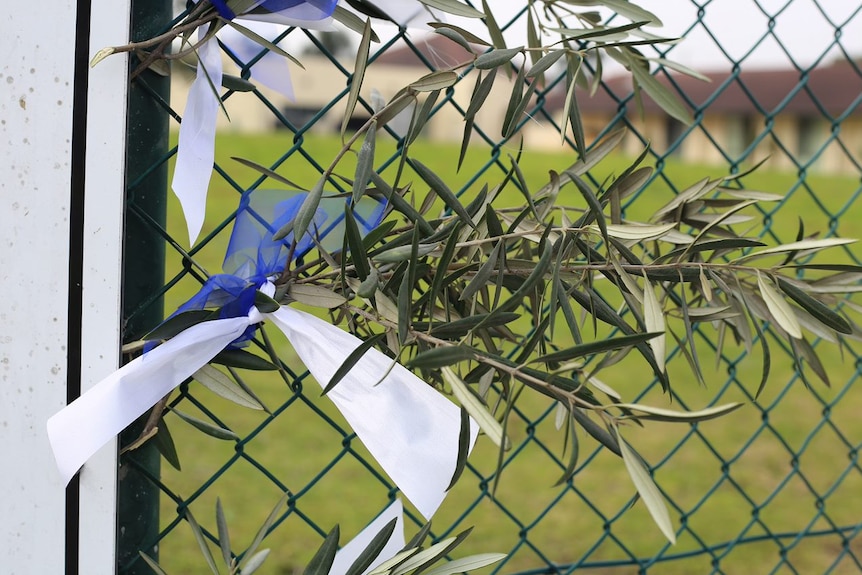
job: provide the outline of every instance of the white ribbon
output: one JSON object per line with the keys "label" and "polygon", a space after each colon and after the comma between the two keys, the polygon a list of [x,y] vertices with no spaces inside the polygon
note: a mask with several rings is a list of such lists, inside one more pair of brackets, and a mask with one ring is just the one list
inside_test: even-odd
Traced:
{"label": "white ribbon", "polygon": [[[284,56],[266,49],[230,26],[226,26],[219,33],[219,38],[242,63],[248,63],[262,52],[266,52],[249,68],[251,81],[267,87],[281,94],[291,101],[295,100],[288,61]],[[268,23],[253,23],[249,22],[242,25],[268,40],[274,41],[286,27]]]}
{"label": "white ribbon", "polygon": [[[381,379],[393,365],[393,361],[374,347],[364,354],[347,374],[327,395],[338,408],[364,445],[406,496],[426,519],[430,519],[443,500],[456,467],[460,429],[460,409],[397,362],[386,377]],[[268,316],[285,334],[300,358],[321,386],[325,386],[350,353],[363,342],[345,331],[311,315],[291,308],[283,307]],[[471,420],[470,449],[477,438],[478,428]]]}
{"label": "white ribbon", "polygon": [[[284,307],[270,314],[261,314],[254,307],[248,316],[202,322],[191,327],[110,375],[48,420],[48,435],[64,484],[68,481],[95,452],[221,351],[250,325],[268,318],[283,331],[305,365],[321,385],[325,385],[337,369],[362,342],[354,336],[310,314]],[[328,395],[372,455],[424,517],[430,518],[442,502],[456,467],[460,432],[460,412],[458,407],[398,363],[384,379],[392,361],[377,349],[370,349]],[[479,429],[471,420],[470,449]],[[273,286],[269,283],[262,291],[271,293]]]}
{"label": "white ribbon", "polygon": [[[171,186],[179,200],[187,223],[190,246],[195,244],[204,223],[207,192],[213,168],[216,124],[220,107],[219,100],[223,71],[221,52],[215,39],[210,39],[197,47],[198,62],[196,78],[189,91],[180,127],[176,165]],[[287,63],[281,56],[267,55],[262,59],[267,61],[252,75],[258,80],[293,99]],[[278,12],[262,18],[304,28],[328,29],[331,24],[331,19],[316,21],[299,20]],[[203,38],[207,32],[202,28],[198,30],[198,38]],[[251,18],[247,14],[242,18]]]}
{"label": "white ribbon", "polygon": [[347,571],[385,525],[393,519],[399,519],[388,541],[377,557],[362,574],[367,573],[402,550],[405,545],[404,530],[403,507],[399,499],[390,505],[373,521],[348,543],[337,552],[328,575],[344,575]]}
{"label": "white ribbon", "polygon": [[[220,106],[218,93],[221,89],[222,77],[222,60],[218,44],[213,38],[197,46],[198,59],[197,76],[190,89],[179,132],[177,159],[172,184],[172,188],[180,202],[188,228],[190,246],[194,244],[202,229],[205,213],[207,191],[213,169],[216,122]],[[203,38],[206,32],[199,28],[198,37]]]}
{"label": "white ribbon", "polygon": [[[111,374],[48,420],[48,435],[64,484],[68,483],[84,462],[106,443],[216,355],[241,334],[251,323],[247,316],[199,323],[185,330],[173,338]],[[260,317],[255,308],[254,313]]]}
{"label": "white ribbon", "polygon": [[[218,93],[221,88],[223,67],[220,49],[213,38],[198,46],[197,76],[190,89],[179,132],[177,159],[171,187],[179,199],[187,224],[190,247],[196,241],[203,226],[205,214],[207,192],[213,170],[216,122],[220,107]],[[262,21],[307,29],[334,30],[332,17],[315,19],[324,13],[318,13],[309,5],[305,4],[276,13],[266,14],[243,14],[237,19]],[[252,78],[294,100],[288,65],[285,58],[269,53],[252,67]],[[431,11],[423,4],[401,0],[377,0],[377,5],[401,26],[420,26],[433,18],[443,22],[442,13]],[[244,38],[234,40],[240,59],[245,59]],[[203,39],[206,30],[198,29],[198,37]],[[219,34],[229,33],[227,27]]]}

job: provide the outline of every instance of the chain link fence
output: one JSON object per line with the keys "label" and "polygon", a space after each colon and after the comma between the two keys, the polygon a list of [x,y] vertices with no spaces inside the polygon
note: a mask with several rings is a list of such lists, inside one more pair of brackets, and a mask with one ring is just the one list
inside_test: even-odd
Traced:
{"label": "chain link fence", "polygon": [[[621,461],[586,441],[574,479],[554,485],[567,466],[553,406],[538,400],[517,405],[507,426],[513,445],[502,457],[502,476],[497,478],[497,450],[481,441],[463,477],[435,517],[432,534],[441,539],[474,524],[470,550],[510,553],[494,572],[542,573],[854,573],[862,571],[862,503],[860,357],[858,348],[816,344],[832,387],[803,379],[791,350],[767,332],[772,341],[774,373],[763,395],[753,398],[762,358],[727,344],[703,386],[680,371],[672,398],[677,407],[694,409],[740,399],[749,405],[722,419],[688,426],[658,426],[636,443],[670,504],[679,542],[668,546],[637,498]],[[579,99],[589,144],[623,125],[629,129],[623,151],[634,156],[647,140],[656,173],[640,195],[670,197],[703,176],[736,173],[768,157],[762,169],[742,179],[745,186],[786,196],[761,213],[770,241],[793,241],[798,219],[828,235],[860,237],[859,218],[862,74],[842,33],[858,15],[858,7],[836,21],[814,2],[810,2],[834,32],[820,54],[798,63],[788,49],[773,69],[751,68],[751,56],[761,44],[785,45],[778,26],[797,0],[769,10],[753,0],[743,8],[766,22],[762,34],[727,48],[712,33],[711,11],[722,3],[690,1],[691,33],[715,43],[726,59],[707,83],[690,81],[661,66],[655,75],[678,92],[691,108],[696,122],[687,127],[666,117],[645,97],[639,113],[630,84],[608,70],[596,96]],[[273,549],[266,572],[291,573],[301,568],[334,524],[340,522],[344,539],[357,532],[398,494],[309,378],[287,345],[271,333],[288,376],[238,372],[270,412],[243,410],[189,381],[170,398],[170,407],[232,433],[220,441],[199,431],[171,413],[164,418],[176,448],[176,460],[158,467],[142,463],[136,450],[123,455],[121,473],[136,472],[160,492],[161,524],[137,536],[136,547],[157,555],[168,573],[197,572],[204,565],[184,518],[189,509],[215,542],[214,504],[218,496],[238,546],[246,545],[282,493],[291,494],[265,544]],[[198,289],[208,274],[217,273],[240,192],[273,184],[228,158],[241,155],[310,186],[331,160],[351,77],[351,50],[305,30],[290,29],[274,39],[303,52],[305,71],[295,70],[293,102],[267,89],[224,93],[232,137],[220,139],[204,238],[189,250],[184,245],[181,216],[169,200],[167,225],[139,201],[142,180],[171,166],[175,142],[130,182],[128,218],[167,251],[164,286],[127,307],[127,322],[133,326],[162,319],[161,300],[169,313]],[[576,159],[572,140],[559,147],[565,80],[564,69],[538,90],[515,135],[500,137],[501,112],[492,99],[477,118],[467,162],[455,177],[464,106],[461,91],[472,89],[473,74],[439,97],[423,141],[435,168],[462,183],[461,191],[503,177],[524,138],[523,165],[535,164],[537,170],[562,169]],[[374,45],[356,120],[362,122],[378,99],[429,71],[458,61],[460,48],[445,39],[380,26],[381,42]],[[172,101],[144,74],[136,86],[177,126],[187,79],[174,72]],[[663,405],[660,387],[622,365],[611,383],[629,398]],[[395,170],[401,129],[395,120],[377,151],[378,171]],[[265,49],[248,54],[223,46],[244,79],[265,59]],[[121,558],[120,573],[149,572],[134,553]],[[695,334],[703,348],[718,348],[716,332],[705,328]],[[673,59],[679,50],[702,50],[707,46],[682,43],[653,56]],[[500,24],[504,30],[524,28],[525,9]],[[139,520],[140,507],[121,516],[121,530]],[[634,214],[647,197],[634,197],[624,209]],[[858,254],[851,245],[844,252],[847,261],[859,264]],[[615,167],[599,167],[591,176],[603,180]],[[422,518],[407,510],[417,526]]]}

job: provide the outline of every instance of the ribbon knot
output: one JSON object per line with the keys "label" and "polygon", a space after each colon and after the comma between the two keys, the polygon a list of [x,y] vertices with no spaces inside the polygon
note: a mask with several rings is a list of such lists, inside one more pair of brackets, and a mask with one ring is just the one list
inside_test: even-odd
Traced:
{"label": "ribbon knot", "polygon": [[[170,317],[187,311],[211,308],[219,310],[219,319],[249,316],[254,308],[256,292],[261,291],[271,297],[276,291],[270,279],[281,273],[288,263],[287,258],[295,238],[292,232],[280,240],[272,239],[276,232],[294,220],[307,194],[280,190],[256,190],[246,192],[242,195],[223,264],[224,273],[210,276],[196,294],[181,306]],[[296,241],[292,251],[293,259],[301,259],[317,244],[331,254],[341,250],[343,243],[345,198],[329,197],[322,199],[313,219],[310,231]],[[353,207],[360,232],[364,235],[379,224],[385,212],[385,203],[367,196]],[[230,346],[237,347],[245,346],[257,330],[258,320],[248,327]]]}
{"label": "ribbon knot", "polygon": [[[295,216],[304,196],[300,193],[259,190],[242,195],[224,264],[225,273],[209,278],[202,289],[179,309],[219,308],[219,319],[197,323],[114,372],[47,421],[48,434],[62,478],[67,483],[88,458],[113,437],[227,347],[247,342],[262,321],[270,321],[284,334],[313,377],[323,388],[362,341],[349,333],[313,315],[284,306],[264,314],[253,304],[257,290],[272,297],[276,290],[269,278],[286,265],[292,236],[276,241],[273,233]],[[365,352],[327,397],[335,404],[363,444],[425,518],[430,518],[442,501],[457,464],[461,427],[460,410],[452,402],[381,352],[372,348]],[[324,198],[314,218],[314,240],[309,236],[296,239],[294,256],[304,256],[316,242],[323,249],[336,251],[342,247],[345,198]],[[383,216],[385,204],[368,197],[352,207],[363,235],[378,225]],[[471,422],[468,441],[472,447],[479,428]]]}

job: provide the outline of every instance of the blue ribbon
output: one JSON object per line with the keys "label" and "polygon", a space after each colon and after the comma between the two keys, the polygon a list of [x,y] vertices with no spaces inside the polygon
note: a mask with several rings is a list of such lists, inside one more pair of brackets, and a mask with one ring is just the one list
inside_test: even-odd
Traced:
{"label": "blue ribbon", "polygon": [[[331,15],[335,8],[338,0],[263,0],[247,12],[262,13],[278,13],[290,10],[294,11],[289,15],[292,19],[313,21],[325,19]],[[211,0],[209,1],[223,19],[230,20],[238,17],[229,6],[229,0]]]}
{"label": "blue ribbon", "polygon": [[227,20],[233,20],[237,15],[229,8],[224,0],[210,0],[211,5],[213,6],[221,17]]}
{"label": "blue ribbon", "polygon": [[[292,192],[281,190],[255,190],[245,192],[241,198],[223,265],[223,274],[214,275],[206,280],[199,292],[178,308],[171,317],[188,310],[219,309],[219,319],[246,316],[254,304],[256,291],[287,266],[289,249],[295,237],[292,232],[280,240],[273,240],[274,234],[294,219],[308,192]],[[307,233],[296,242],[292,258],[300,259],[315,247],[315,239],[328,253],[336,253],[343,248],[345,197],[324,197],[321,202]],[[367,196],[352,207],[360,233],[364,236],[378,225],[384,216],[386,203]],[[250,340],[257,327],[252,325],[238,338],[232,342],[231,347],[243,346]]]}
{"label": "blue ribbon", "polygon": [[260,5],[254,8],[251,12],[258,13],[280,13],[292,10],[288,16],[293,19],[313,21],[328,18],[333,12],[337,4],[338,0],[264,0]]}

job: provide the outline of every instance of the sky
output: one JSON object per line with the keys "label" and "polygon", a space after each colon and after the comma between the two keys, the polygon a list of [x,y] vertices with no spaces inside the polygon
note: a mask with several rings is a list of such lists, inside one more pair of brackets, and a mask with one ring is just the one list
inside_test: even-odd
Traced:
{"label": "sky", "polygon": [[[674,36],[686,36],[686,40],[671,52],[672,58],[691,67],[703,69],[728,65],[728,59],[716,46],[716,39],[734,59],[742,58],[766,34],[766,38],[744,61],[745,67],[789,66],[791,57],[798,65],[810,65],[827,50],[832,57],[839,55],[835,45],[836,26],[840,27],[840,41],[846,51],[852,55],[862,56],[862,6],[853,0],[758,0],[714,0],[705,4],[703,22],[688,33],[691,23],[698,19],[698,9],[692,0],[640,0],[640,5],[652,11],[664,22],[664,32]],[[770,34],[770,14],[775,20]],[[711,38],[707,29],[716,37]],[[779,45],[776,36],[784,46]]]}
{"label": "sky", "polygon": [[[834,45],[837,25],[841,30],[840,42],[849,54],[862,56],[862,5],[852,0],[698,0],[636,0],[636,4],[652,12],[662,20],[664,27],[649,29],[658,35],[687,38],[672,49],[668,57],[698,70],[711,70],[730,66],[728,55],[736,60],[744,57],[743,65],[747,68],[790,66],[792,60],[802,66],[812,65],[826,50],[832,58],[839,54]],[[511,0],[489,0],[490,7],[501,16],[506,13],[514,13],[522,3]],[[703,5],[702,23],[691,27],[698,19],[698,4]],[[752,51],[752,47],[765,35],[766,39]],[[728,54],[723,54],[716,44],[721,45]],[[772,28],[773,34],[769,34],[771,16],[773,20]],[[776,35],[785,46],[779,45]],[[513,43],[518,40],[511,34]]]}
{"label": "sky", "polygon": [[[672,47],[667,58],[699,71],[714,71],[730,69],[733,60],[740,61],[744,69],[806,67],[819,63],[824,64],[843,56],[836,42],[850,55],[862,58],[862,3],[852,0],[633,0],[636,4],[654,13],[662,22],[664,26],[646,28],[652,33],[666,37],[685,39]],[[501,25],[524,8],[525,0],[486,0]],[[507,44],[513,46],[526,43],[525,18],[505,32]],[[447,20],[487,38],[488,34],[481,21],[448,16]],[[596,10],[596,6],[588,6],[596,0],[581,0],[585,6],[579,9],[585,11]],[[378,22],[375,27],[379,34],[386,26]],[[382,4],[405,0],[376,0]],[[473,5],[481,6],[481,0],[472,0]],[[607,17],[611,11],[601,8]],[[576,4],[578,0],[572,0],[569,5]]]}
{"label": "sky", "polygon": [[[654,13],[664,23],[662,28],[647,28],[653,33],[669,37],[686,37],[682,42],[673,47],[666,57],[702,72],[727,69],[732,65],[730,59],[741,60],[744,69],[790,67],[794,64],[804,67],[812,65],[825,53],[824,64],[842,55],[836,44],[836,30],[842,47],[851,55],[862,57],[862,3],[851,0],[633,0],[636,4]],[[507,21],[524,6],[525,0],[486,0],[500,23]],[[510,46],[526,43],[525,23],[523,19],[505,34]],[[487,37],[487,32],[481,22],[449,16],[447,20]],[[288,49],[300,49],[304,44],[300,35],[291,35],[293,43],[287,42]],[[590,0],[583,0],[583,11],[594,10]],[[398,4],[406,0],[377,0],[382,6],[392,2]],[[379,22],[374,25],[379,32],[387,27]],[[481,5],[481,0],[473,0],[473,5]]]}

